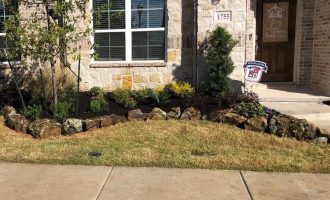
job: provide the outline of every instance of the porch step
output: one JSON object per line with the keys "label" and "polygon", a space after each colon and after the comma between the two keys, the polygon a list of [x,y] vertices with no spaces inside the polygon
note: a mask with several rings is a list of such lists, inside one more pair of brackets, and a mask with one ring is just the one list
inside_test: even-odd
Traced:
{"label": "porch step", "polygon": [[298,85],[296,83],[290,82],[269,82],[255,83],[251,83],[247,82],[246,85],[248,88],[253,90],[258,89],[272,89],[279,88],[277,89],[284,88],[298,88]]}
{"label": "porch step", "polygon": [[282,113],[294,116],[295,117],[301,119],[305,119],[319,127],[327,130],[330,131],[330,106],[321,103],[315,102],[262,102],[263,105],[269,108],[275,109],[276,110]]}
{"label": "porch step", "polygon": [[325,96],[317,93],[308,88],[300,87],[298,86],[294,83],[269,83],[265,84],[261,83],[254,86],[252,86],[252,91],[256,92],[259,96],[260,97],[260,101],[265,102],[316,102],[320,103],[321,102],[330,100],[330,96]]}

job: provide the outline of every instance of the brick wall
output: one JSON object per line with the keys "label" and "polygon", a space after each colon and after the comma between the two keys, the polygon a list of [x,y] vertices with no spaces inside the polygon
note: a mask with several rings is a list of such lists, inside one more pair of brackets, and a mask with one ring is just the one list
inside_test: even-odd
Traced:
{"label": "brick wall", "polygon": [[313,89],[320,92],[325,94],[330,95],[330,0],[315,0],[315,10],[314,31],[313,60],[313,64],[311,78],[311,85]]}

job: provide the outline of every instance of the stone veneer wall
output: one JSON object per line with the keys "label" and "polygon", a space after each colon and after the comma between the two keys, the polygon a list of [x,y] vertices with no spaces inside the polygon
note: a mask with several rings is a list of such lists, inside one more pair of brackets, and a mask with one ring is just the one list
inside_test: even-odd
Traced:
{"label": "stone veneer wall", "polygon": [[313,57],[313,64],[311,78],[311,83],[312,89],[325,94],[330,95],[330,35],[330,0],[315,0],[315,11],[314,30],[314,34]]}
{"label": "stone veneer wall", "polygon": [[[233,36],[238,41],[238,45],[234,49],[232,53],[232,58],[236,66],[231,78],[241,84],[243,80],[243,66],[246,60],[255,60],[255,32],[256,28],[255,15],[255,0],[221,0],[219,4],[215,5],[212,5],[210,0],[199,0],[198,9],[198,64],[199,84],[202,86],[206,84],[208,73],[207,67],[205,64],[203,54],[203,43],[208,36],[210,31],[214,30],[218,26],[225,27]],[[232,11],[232,17],[231,22],[219,23],[214,21],[214,17],[215,11]]]}
{"label": "stone veneer wall", "polygon": [[[165,62],[161,63],[152,63],[148,62],[139,64],[134,63],[124,64],[101,64],[91,63],[90,54],[90,50],[87,38],[83,44],[82,55],[81,77],[82,76],[81,90],[87,90],[95,86],[101,87],[107,90],[113,90],[117,88],[132,88],[136,89],[147,88],[155,88],[171,82],[174,80],[179,80],[192,81],[192,51],[192,38],[190,34],[193,21],[192,13],[182,12],[182,8],[189,10],[193,9],[193,1],[189,0],[167,0],[166,35],[167,33],[166,47],[167,49]],[[77,70],[77,62],[74,65],[74,70]]]}

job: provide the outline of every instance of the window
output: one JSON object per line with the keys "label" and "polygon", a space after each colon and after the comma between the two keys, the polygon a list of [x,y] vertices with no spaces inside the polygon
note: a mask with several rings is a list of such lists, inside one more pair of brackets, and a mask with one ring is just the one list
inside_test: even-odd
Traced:
{"label": "window", "polygon": [[[8,18],[14,14],[14,12],[18,10],[18,1],[14,0],[8,1],[0,0],[0,53],[0,62],[4,62],[8,60],[7,59],[5,56],[5,48],[8,52],[11,49],[15,48],[15,46],[14,42],[10,41],[7,41],[5,37],[5,23]],[[19,60],[19,58],[14,58],[15,61]]]}
{"label": "window", "polygon": [[94,18],[93,25],[95,32],[93,41],[96,46],[94,50],[97,55],[96,61],[141,61],[164,60],[165,56],[165,0],[93,0],[93,9],[105,8],[107,9],[102,9],[97,22]]}

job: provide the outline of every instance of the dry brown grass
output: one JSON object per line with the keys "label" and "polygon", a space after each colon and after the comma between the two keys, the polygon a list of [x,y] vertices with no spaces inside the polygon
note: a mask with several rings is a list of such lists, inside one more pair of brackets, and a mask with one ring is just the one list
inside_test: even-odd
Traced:
{"label": "dry brown grass", "polygon": [[[150,121],[148,122],[134,122],[110,127],[69,137],[54,138],[42,140],[35,140],[28,136],[14,132],[0,125],[0,161],[11,162],[45,163],[56,164],[76,164],[97,165],[130,166],[193,168],[230,169],[261,171],[306,172],[330,173],[330,145],[316,145],[283,138],[279,138],[263,134],[240,130],[229,126],[201,121],[195,122],[187,121]],[[94,158],[87,155],[92,151],[98,151],[102,153],[102,157]]]}

